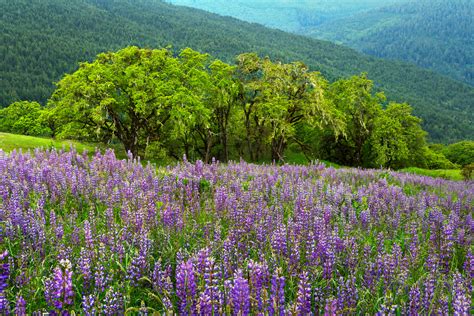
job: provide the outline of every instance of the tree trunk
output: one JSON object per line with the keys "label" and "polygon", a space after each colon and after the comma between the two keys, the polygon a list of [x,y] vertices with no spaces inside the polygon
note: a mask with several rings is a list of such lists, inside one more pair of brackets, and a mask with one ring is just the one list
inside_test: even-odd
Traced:
{"label": "tree trunk", "polygon": [[129,150],[133,156],[133,158],[137,158],[139,153],[139,148],[138,135],[136,131],[132,129],[132,132],[129,132],[128,129],[124,135],[119,135],[117,136],[120,140],[124,146],[125,151],[128,156],[128,154]]}
{"label": "tree trunk", "polygon": [[272,157],[272,161],[280,162],[285,160],[283,158],[284,151],[286,147],[286,143],[282,137],[281,137],[277,139],[272,139],[271,153]]}
{"label": "tree trunk", "polygon": [[134,139],[132,137],[132,139],[124,141],[122,141],[127,156],[129,151],[133,156],[133,158],[137,158],[139,149],[138,145]]}
{"label": "tree trunk", "polygon": [[248,151],[251,162],[252,161],[254,160],[251,142],[251,134],[250,119],[250,115],[249,113],[245,113],[246,119],[245,118],[246,132],[246,138]]}
{"label": "tree trunk", "polygon": [[206,148],[205,159],[205,163],[208,164],[210,160],[210,153],[212,146],[212,135],[210,130],[209,129],[207,133]]}

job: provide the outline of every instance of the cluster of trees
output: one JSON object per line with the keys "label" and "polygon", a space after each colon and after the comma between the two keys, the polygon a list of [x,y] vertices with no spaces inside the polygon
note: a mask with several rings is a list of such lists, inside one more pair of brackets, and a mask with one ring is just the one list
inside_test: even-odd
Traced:
{"label": "cluster of trees", "polygon": [[330,83],[318,72],[312,72],[301,62],[283,63],[260,57],[254,53],[247,53],[237,56],[235,66],[188,48],[175,55],[168,49],[143,49],[132,46],[119,51],[100,54],[95,61],[82,63],[77,71],[62,78],[44,110],[35,102],[17,102],[2,110],[0,130],[35,135],[49,134],[54,137],[69,138],[107,143],[120,142],[126,150],[149,159],[180,159],[184,154],[190,159],[202,159],[207,162],[214,156],[222,161],[242,158],[252,161],[284,161],[289,150],[302,153],[309,159],[325,159],[352,166],[401,168],[407,166],[432,167],[432,164],[451,164],[441,152],[430,149],[426,142],[426,134],[421,127],[421,120],[413,115],[409,104],[390,103],[384,107],[386,99],[383,93],[377,93],[371,80],[364,74]]}
{"label": "cluster of trees", "polygon": [[47,119],[48,110],[44,109],[38,102],[18,101],[3,109],[0,109],[0,131],[18,134],[36,136],[51,136],[51,131],[48,127],[46,117]]}
{"label": "cluster of trees", "polygon": [[428,147],[435,153],[444,155],[448,159],[455,164],[462,166],[465,166],[474,163],[474,141],[470,140],[466,140],[448,145],[438,144],[432,144]]}
{"label": "cluster of trees", "polygon": [[18,0],[14,1],[0,1],[0,30],[0,78],[0,108],[20,100],[30,100],[45,105],[55,87],[53,83],[59,81],[63,75],[76,70],[79,61],[92,61],[99,52],[112,51],[132,45],[154,48],[165,47],[172,43],[176,53],[181,49],[190,46],[201,52],[208,52],[227,63],[233,63],[236,55],[250,51],[288,63],[294,60],[301,60],[312,70],[318,70],[330,81],[367,72],[376,84],[375,90],[385,90],[388,99],[400,102],[407,101],[413,106],[414,114],[423,119],[423,128],[429,132],[430,140],[446,143],[474,137],[474,113],[470,110],[474,96],[474,89],[464,84],[411,65],[369,57],[350,49],[327,42],[287,33],[189,8],[173,6],[157,0]]}

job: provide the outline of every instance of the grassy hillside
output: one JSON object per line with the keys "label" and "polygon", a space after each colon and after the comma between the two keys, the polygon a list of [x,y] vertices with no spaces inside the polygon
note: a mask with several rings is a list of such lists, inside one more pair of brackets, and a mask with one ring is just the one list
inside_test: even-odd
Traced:
{"label": "grassy hillside", "polygon": [[[62,149],[68,150],[73,146],[78,152],[82,152],[85,150],[90,154],[94,153],[98,147],[96,144],[86,144],[75,141],[65,140],[60,141],[49,138],[45,138],[28,136],[5,133],[0,133],[0,149],[6,152],[10,152],[13,150],[32,151],[37,148],[48,149],[54,148],[59,150]],[[462,180],[460,170],[432,170],[417,168],[408,168],[400,170],[400,172],[404,172],[411,173],[438,178],[442,178],[450,180]],[[288,164],[298,164],[303,165],[308,163],[305,157],[299,154],[289,152],[288,154]],[[117,146],[113,148],[117,157],[121,158],[125,158],[125,155],[122,149]],[[339,165],[326,161],[322,161],[327,167],[340,168]],[[157,164],[160,165],[160,161],[152,161]],[[102,146],[100,146],[101,151],[106,149]]]}
{"label": "grassy hillside", "polygon": [[357,49],[365,53],[379,57],[408,61],[425,68],[431,69],[467,83],[474,85],[474,42],[473,37],[474,13],[474,2],[470,0],[418,0],[407,3],[388,6],[336,20],[315,27],[308,34],[318,38],[327,39],[341,43]]}
{"label": "grassy hillside", "polygon": [[59,149],[63,149],[68,150],[71,146],[75,148],[78,152],[82,152],[85,150],[91,153],[95,152],[95,146],[74,141],[64,140],[60,141],[49,138],[34,137],[30,136],[20,135],[5,133],[0,133],[0,149],[6,152],[9,152],[15,149],[25,151],[30,150],[34,150],[35,148],[52,149],[52,148]]}
{"label": "grassy hillside", "polygon": [[351,49],[325,42],[291,34],[189,8],[172,6],[155,0],[22,0],[14,1],[0,0],[0,9],[3,14],[0,24],[0,54],[5,57],[0,60],[0,104],[6,105],[18,99],[46,101],[54,87],[53,82],[59,80],[64,73],[73,71],[80,61],[91,60],[97,53],[108,50],[115,50],[128,45],[135,45],[151,47],[163,47],[171,44],[177,49],[188,46],[231,62],[236,54],[252,51],[285,61],[301,60],[308,64],[311,69],[318,70],[331,79],[367,72],[380,89],[385,90],[390,100],[407,101],[414,106],[416,114],[424,119],[424,126],[430,133],[432,140],[446,142],[474,137],[474,113],[473,108],[474,88],[431,72],[404,63],[387,61],[363,55]]}

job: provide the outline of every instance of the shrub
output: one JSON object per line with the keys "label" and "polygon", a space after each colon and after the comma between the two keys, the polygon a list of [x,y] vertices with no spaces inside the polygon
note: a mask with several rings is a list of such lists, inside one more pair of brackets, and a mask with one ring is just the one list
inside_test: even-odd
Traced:
{"label": "shrub", "polygon": [[464,179],[465,180],[467,181],[473,178],[474,168],[474,163],[470,163],[472,164],[466,165],[462,168],[461,173]]}
{"label": "shrub", "polygon": [[45,111],[38,102],[21,101],[13,103],[6,108],[0,110],[0,131],[17,134],[36,136],[51,136],[51,131],[49,127],[45,125],[42,119],[42,113]]}

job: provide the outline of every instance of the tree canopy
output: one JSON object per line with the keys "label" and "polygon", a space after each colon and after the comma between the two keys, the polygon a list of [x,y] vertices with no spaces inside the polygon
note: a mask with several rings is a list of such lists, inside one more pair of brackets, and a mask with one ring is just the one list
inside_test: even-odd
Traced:
{"label": "tree canopy", "polygon": [[206,125],[211,112],[204,104],[210,83],[209,75],[205,67],[209,56],[187,49],[183,50],[178,57],[174,57],[170,51],[165,49],[157,50],[128,47],[116,53],[101,53],[93,63],[83,63],[77,71],[64,77],[60,82],[50,101],[50,105],[60,123],[59,132],[66,136],[73,136],[79,129],[81,137],[88,138],[96,137],[103,141],[110,141],[114,136],[135,156],[151,142],[159,142],[163,136],[164,126],[169,122],[167,132],[169,136],[178,139],[196,126],[202,124]]}
{"label": "tree canopy", "polygon": [[9,107],[0,110],[0,131],[34,136],[49,136],[51,132],[46,123],[46,113],[47,113],[39,103],[36,102],[21,101],[12,103]]}

